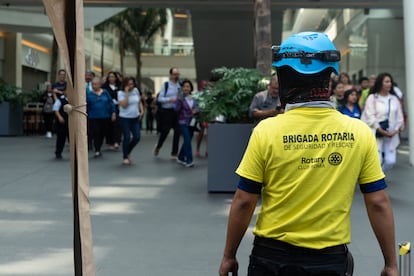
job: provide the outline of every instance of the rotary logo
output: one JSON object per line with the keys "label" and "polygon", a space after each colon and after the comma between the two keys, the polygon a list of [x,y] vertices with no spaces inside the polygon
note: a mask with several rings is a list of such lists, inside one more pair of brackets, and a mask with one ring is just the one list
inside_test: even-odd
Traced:
{"label": "rotary logo", "polygon": [[343,159],[341,154],[337,152],[333,152],[335,153],[331,153],[328,158],[328,161],[330,165],[336,166],[342,163],[342,159]]}

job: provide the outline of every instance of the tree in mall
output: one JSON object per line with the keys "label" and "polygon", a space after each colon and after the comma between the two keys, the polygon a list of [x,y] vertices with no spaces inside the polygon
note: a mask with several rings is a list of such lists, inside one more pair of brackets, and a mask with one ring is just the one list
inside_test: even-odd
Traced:
{"label": "tree in mall", "polygon": [[124,28],[125,28],[126,36],[123,42],[126,49],[130,51],[134,54],[136,62],[136,79],[138,84],[141,85],[141,70],[142,62],[141,60],[142,48],[145,44],[149,43],[155,34],[160,31],[163,32],[167,21],[167,14],[165,8],[150,8],[146,9],[142,8],[129,8],[122,13]]}
{"label": "tree in mall", "polygon": [[271,48],[272,44],[271,35],[271,5],[270,0],[255,0],[254,3],[254,44],[256,63],[256,69],[260,72],[266,76],[268,76],[271,74],[272,66],[272,53]]}
{"label": "tree in mall", "polygon": [[[101,77],[103,77],[105,73],[104,63],[104,59],[105,39],[105,33],[112,27],[114,27],[111,21],[110,20],[106,20],[95,26],[94,30],[100,33],[101,39],[101,50],[100,61],[101,73]],[[91,58],[93,58],[92,55]]]}
{"label": "tree in mall", "polygon": [[[113,31],[118,40],[118,48],[120,56],[120,69],[121,73],[125,74],[124,59],[127,51],[132,52],[136,61],[136,79],[138,84],[141,84],[141,72],[142,60],[141,62],[142,47],[149,43],[156,33],[160,31],[163,32],[167,21],[166,8],[150,8],[146,9],[142,8],[129,8],[102,22],[96,26],[97,30],[103,32],[111,32]],[[103,64],[103,48],[101,51],[101,63],[102,71],[104,71]],[[103,34],[101,40],[104,40]],[[102,41],[102,43],[102,49],[104,46]]]}
{"label": "tree in mall", "polygon": [[[126,20],[126,10],[125,10],[109,18],[95,26],[95,30],[101,33],[101,55],[100,60],[102,73],[103,75],[105,70],[104,65],[104,47],[105,33],[111,33],[114,35],[113,39],[118,39],[118,48],[120,56],[120,72],[123,73],[125,72],[124,67],[124,63],[125,51],[126,51],[124,42],[127,38],[127,34],[126,29],[127,25]],[[112,67],[111,70],[115,70]]]}
{"label": "tree in mall", "polygon": [[127,46],[127,41],[129,38],[127,29],[129,29],[129,27],[127,19],[126,19],[128,15],[128,9],[127,9],[110,18],[109,21],[109,26],[111,26],[111,28],[115,28],[116,38],[117,36],[118,42],[118,47],[120,58],[120,71],[123,75],[125,72],[124,59],[126,54]]}

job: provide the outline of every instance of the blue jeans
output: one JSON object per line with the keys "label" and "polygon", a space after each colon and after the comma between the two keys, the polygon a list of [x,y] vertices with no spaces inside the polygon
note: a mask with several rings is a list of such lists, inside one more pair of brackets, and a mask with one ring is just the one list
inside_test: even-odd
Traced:
{"label": "blue jeans", "polygon": [[[123,144],[122,142],[123,158],[127,159],[133,148],[136,146],[140,139],[140,125],[138,119],[139,118],[123,118],[121,116],[119,121],[121,126],[121,127],[123,135]],[[130,136],[132,132],[132,140]]]}
{"label": "blue jeans", "polygon": [[180,124],[179,127],[184,140],[180,150],[179,152],[178,159],[182,161],[184,161],[188,164],[190,164],[193,162],[192,149],[191,142],[193,134],[193,131],[190,130],[189,126]]}

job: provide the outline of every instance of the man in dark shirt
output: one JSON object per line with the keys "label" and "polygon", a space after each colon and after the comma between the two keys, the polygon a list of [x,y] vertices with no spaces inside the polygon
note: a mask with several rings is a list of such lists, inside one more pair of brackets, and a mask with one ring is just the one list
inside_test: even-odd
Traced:
{"label": "man in dark shirt", "polygon": [[64,69],[60,69],[58,72],[58,80],[57,82],[53,84],[52,89],[54,96],[55,101],[62,95],[63,95],[66,90],[67,83],[66,80],[66,72]]}
{"label": "man in dark shirt", "polygon": [[277,115],[283,113],[283,109],[281,108],[281,104],[279,96],[279,87],[277,75],[273,75],[271,79],[267,90],[257,93],[254,97],[249,108],[249,116],[256,120],[260,120],[264,119],[268,117],[272,117]]}

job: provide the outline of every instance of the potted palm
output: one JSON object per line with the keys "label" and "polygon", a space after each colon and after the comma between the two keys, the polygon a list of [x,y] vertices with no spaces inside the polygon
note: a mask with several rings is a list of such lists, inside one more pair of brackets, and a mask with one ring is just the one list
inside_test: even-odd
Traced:
{"label": "potted palm", "polygon": [[212,70],[212,75],[219,80],[210,82],[203,91],[195,96],[198,102],[201,111],[199,117],[200,120],[209,122],[208,139],[209,150],[208,171],[208,192],[231,192],[235,191],[238,179],[237,175],[234,172],[241,159],[254,125],[252,120],[248,116],[248,110],[251,102],[254,96],[257,92],[265,89],[267,82],[263,75],[254,69],[244,68],[227,68],[223,67]]}
{"label": "potted palm", "polygon": [[23,107],[26,103],[30,101],[37,100],[39,96],[38,92],[35,91],[31,92],[26,92],[19,88],[6,83],[0,83],[0,118],[2,118],[0,122],[0,136],[6,136],[23,135]]}

